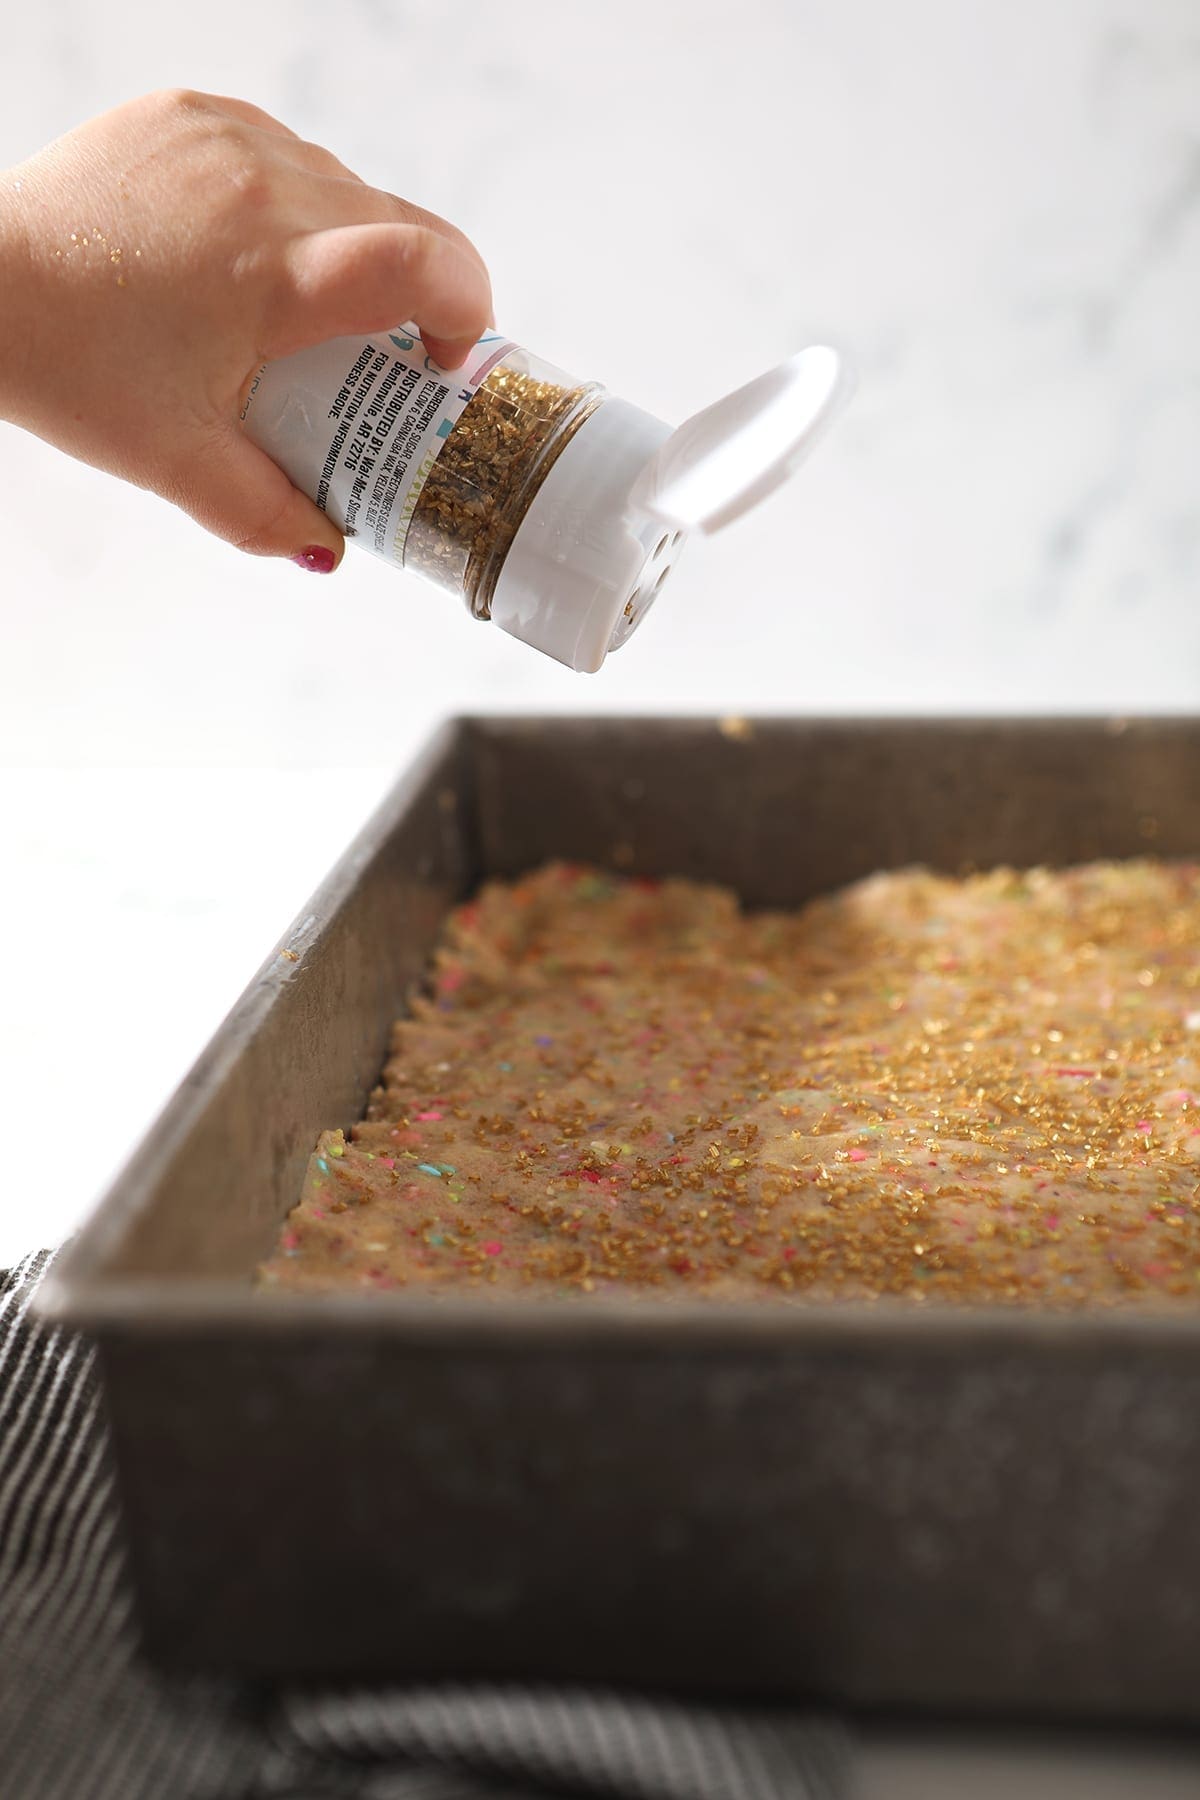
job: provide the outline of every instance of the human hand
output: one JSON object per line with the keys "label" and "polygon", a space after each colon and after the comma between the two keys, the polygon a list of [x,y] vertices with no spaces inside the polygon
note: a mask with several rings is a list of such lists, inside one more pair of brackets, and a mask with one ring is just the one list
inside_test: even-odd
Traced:
{"label": "human hand", "polygon": [[331,155],[248,103],[172,89],[135,100],[72,131],[0,178],[0,415],[89,463],[163,495],[234,546],[255,554],[287,556],[322,573],[337,566],[345,543],[336,527],[240,429],[240,405],[259,365],[340,335],[367,334],[413,319],[442,367],[457,368],[491,317],[490,285],[481,258],[464,236],[437,216],[363,183]]}

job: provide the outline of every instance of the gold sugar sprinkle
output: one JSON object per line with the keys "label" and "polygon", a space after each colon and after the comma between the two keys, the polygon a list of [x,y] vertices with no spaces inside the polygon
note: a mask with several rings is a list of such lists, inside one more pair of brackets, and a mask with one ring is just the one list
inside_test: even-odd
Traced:
{"label": "gold sugar sprinkle", "polygon": [[326,1133],[264,1279],[281,1287],[398,1286],[577,1296],[625,1291],[655,1297],[1044,1305],[1193,1305],[1200,1288],[1200,1055],[1194,974],[1200,965],[1200,867],[1135,859],[1054,872],[997,870],[955,881],[918,870],[876,877],[792,913],[743,913],[722,889],[557,867],[486,889],[453,916],[438,951],[430,989],[394,1029],[392,1053],[363,1121],[348,1134]]}
{"label": "gold sugar sprinkle", "polygon": [[418,496],[404,546],[404,563],[466,598],[475,616],[486,619],[499,571],[531,503],[566,444],[599,403],[599,391],[592,385],[563,384],[533,375],[517,367],[517,352],[488,373],[459,417],[436,458]]}

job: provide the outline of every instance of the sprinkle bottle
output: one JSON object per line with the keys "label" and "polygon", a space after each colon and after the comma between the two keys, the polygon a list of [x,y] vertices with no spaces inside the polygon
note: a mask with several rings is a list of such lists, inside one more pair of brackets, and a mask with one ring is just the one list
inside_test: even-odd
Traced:
{"label": "sprinkle bottle", "polygon": [[471,612],[576,670],[594,672],[632,634],[657,597],[690,531],[710,533],[743,513],[790,475],[847,396],[850,383],[837,352],[813,346],[694,416],[677,430],[591,381],[567,375],[494,331],[484,334],[461,369],[446,372],[433,361],[413,326],[364,338],[341,338],[260,368],[241,412],[245,430],[354,543],[459,595]]}

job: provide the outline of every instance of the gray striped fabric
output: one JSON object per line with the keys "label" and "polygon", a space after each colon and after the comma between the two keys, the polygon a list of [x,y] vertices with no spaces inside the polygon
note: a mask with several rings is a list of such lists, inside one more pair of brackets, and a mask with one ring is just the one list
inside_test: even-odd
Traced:
{"label": "gray striped fabric", "polygon": [[834,1800],[846,1790],[847,1744],[839,1727],[778,1709],[721,1708],[653,1700],[616,1692],[469,1686],[265,1694],[218,1681],[162,1679],[139,1662],[91,1351],[80,1337],[39,1327],[29,1316],[30,1300],[53,1254],[42,1251],[0,1279],[0,1792],[6,1800],[463,1800],[546,1800],[547,1795],[648,1800]]}

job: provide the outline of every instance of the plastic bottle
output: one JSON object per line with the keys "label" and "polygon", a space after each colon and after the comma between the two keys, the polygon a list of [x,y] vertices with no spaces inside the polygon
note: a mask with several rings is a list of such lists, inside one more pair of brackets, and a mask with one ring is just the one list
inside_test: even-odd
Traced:
{"label": "plastic bottle", "polygon": [[248,433],[354,542],[461,595],[472,612],[577,670],[592,672],[629,637],[656,599],[689,531],[712,532],[746,510],[789,476],[846,397],[850,384],[836,351],[813,346],[696,415],[677,430],[593,383],[571,377],[495,333],[484,334],[461,370],[445,371],[431,360],[414,327],[365,338],[343,338],[264,366],[253,381],[241,418]]}

